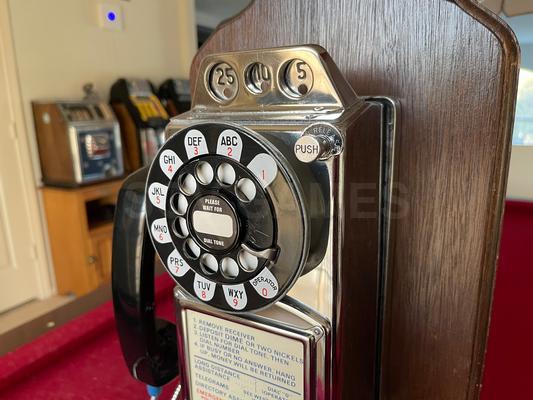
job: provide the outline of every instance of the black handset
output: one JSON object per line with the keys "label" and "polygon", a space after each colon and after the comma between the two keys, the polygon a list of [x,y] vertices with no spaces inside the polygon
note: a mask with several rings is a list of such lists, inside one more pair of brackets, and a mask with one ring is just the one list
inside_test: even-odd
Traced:
{"label": "black handset", "polygon": [[112,281],[113,299],[116,324],[123,355],[129,370],[133,377],[149,385],[159,387],[169,382],[178,375],[178,366],[176,340],[176,328],[174,324],[155,317],[154,286],[154,271],[155,251],[146,229],[145,214],[145,187],[148,169],[143,168],[127,178],[120,191],[116,210],[113,238]]}

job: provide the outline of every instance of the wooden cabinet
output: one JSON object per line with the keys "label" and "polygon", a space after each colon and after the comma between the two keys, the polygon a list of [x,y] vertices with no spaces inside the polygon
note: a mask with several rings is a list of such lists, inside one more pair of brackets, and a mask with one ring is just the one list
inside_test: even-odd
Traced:
{"label": "wooden cabinet", "polygon": [[45,187],[42,191],[58,293],[63,294],[73,293],[79,296],[83,295],[110,281],[111,276],[112,235],[113,227],[112,218],[121,181],[114,181],[80,188],[67,188]]}

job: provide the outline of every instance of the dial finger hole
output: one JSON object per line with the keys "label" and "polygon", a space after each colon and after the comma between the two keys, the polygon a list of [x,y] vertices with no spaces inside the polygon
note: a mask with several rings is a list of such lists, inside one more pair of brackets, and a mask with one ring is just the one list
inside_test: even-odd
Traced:
{"label": "dial finger hole", "polygon": [[199,162],[196,167],[195,172],[196,172],[196,176],[199,182],[204,185],[208,185],[212,181],[214,176],[214,172],[213,169],[209,163],[205,162]]}
{"label": "dial finger hole", "polygon": [[258,266],[258,258],[255,256],[244,250],[241,250],[239,253],[238,258],[240,266],[246,271],[248,272],[252,272],[256,270]]}
{"label": "dial finger hole", "polygon": [[187,223],[185,219],[181,217],[179,217],[174,221],[173,226],[173,230],[176,235],[181,238],[186,238],[189,234],[189,232],[187,227]]}
{"label": "dial finger hole", "polygon": [[178,214],[179,215],[183,215],[187,212],[188,202],[185,196],[182,194],[177,193],[172,196],[171,201],[171,206],[174,212]]}
{"label": "dial finger hole", "polygon": [[237,182],[236,189],[236,194],[239,199],[243,202],[250,202],[255,198],[256,194],[256,187],[252,180],[246,178],[242,178]]}
{"label": "dial finger hole", "polygon": [[197,259],[200,255],[201,250],[199,246],[191,239],[190,238],[185,241],[184,247],[184,251],[186,255],[187,256],[191,259]]}
{"label": "dial finger hole", "polygon": [[202,269],[205,273],[210,275],[216,273],[218,270],[218,263],[216,258],[212,255],[208,253],[206,253],[201,256],[200,262]]}
{"label": "dial finger hole", "polygon": [[186,195],[192,195],[196,191],[197,185],[196,181],[193,175],[189,174],[184,174],[186,175],[181,176],[179,180],[179,186],[181,191]]}
{"label": "dial finger hole", "polygon": [[236,174],[234,169],[230,164],[226,163],[223,163],[218,167],[217,172],[217,177],[220,183],[224,185],[231,185],[235,182],[236,178]]}
{"label": "dial finger hole", "polygon": [[233,279],[237,277],[239,273],[239,267],[236,261],[229,257],[227,257],[222,260],[221,265],[221,271],[224,277],[225,277],[229,279]]}

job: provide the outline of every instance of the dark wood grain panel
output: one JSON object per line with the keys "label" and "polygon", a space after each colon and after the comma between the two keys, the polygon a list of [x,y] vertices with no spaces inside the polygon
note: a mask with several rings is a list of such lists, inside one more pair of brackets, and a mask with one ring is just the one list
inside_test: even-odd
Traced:
{"label": "dark wood grain panel", "polygon": [[382,392],[384,399],[471,399],[478,398],[487,331],[508,162],[519,56],[516,40],[504,25],[474,3],[466,0],[257,0],[237,17],[223,24],[201,49],[193,63],[191,81],[195,83],[195,72],[202,56],[216,52],[309,43],[316,43],[326,48],[359,95],[389,95],[398,99],[401,106],[401,120],[397,140],[399,158],[395,183],[400,202],[399,213],[393,222],[391,262],[388,281],[385,346]]}

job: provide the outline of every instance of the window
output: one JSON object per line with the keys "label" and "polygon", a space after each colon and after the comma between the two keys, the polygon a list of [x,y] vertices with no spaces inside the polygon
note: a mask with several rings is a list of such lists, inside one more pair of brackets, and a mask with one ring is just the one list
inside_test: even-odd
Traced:
{"label": "window", "polygon": [[516,114],[515,124],[513,136],[513,145],[533,146],[533,70],[522,68],[520,74],[518,94]]}

